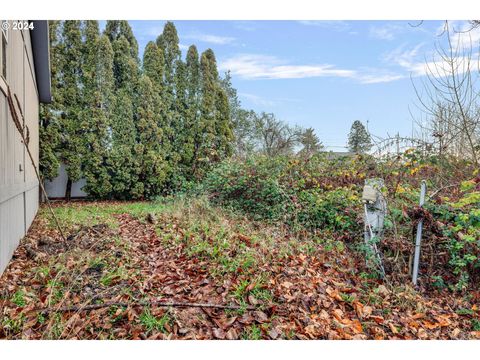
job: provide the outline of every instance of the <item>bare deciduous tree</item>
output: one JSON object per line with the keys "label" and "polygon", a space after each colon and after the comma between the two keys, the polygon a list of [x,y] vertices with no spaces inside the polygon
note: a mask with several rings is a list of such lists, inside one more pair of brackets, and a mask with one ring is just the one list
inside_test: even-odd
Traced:
{"label": "bare deciduous tree", "polygon": [[268,156],[272,156],[289,154],[293,152],[296,145],[298,145],[303,129],[297,126],[291,127],[286,123],[275,118],[274,114],[262,112],[260,115],[256,116],[255,121],[260,150]]}
{"label": "bare deciduous tree", "polygon": [[477,84],[479,76],[478,69],[478,56],[474,59],[472,44],[465,43],[464,38],[470,36],[468,32],[460,34],[452,32],[447,21],[442,36],[446,36],[446,47],[436,46],[436,54],[432,62],[426,62],[426,79],[423,83],[423,89],[422,93],[415,85],[417,97],[423,109],[427,114],[428,120],[426,124],[422,124],[422,128],[427,131],[438,147],[439,154],[450,154],[472,160],[475,164],[479,165],[480,112],[479,93]]}

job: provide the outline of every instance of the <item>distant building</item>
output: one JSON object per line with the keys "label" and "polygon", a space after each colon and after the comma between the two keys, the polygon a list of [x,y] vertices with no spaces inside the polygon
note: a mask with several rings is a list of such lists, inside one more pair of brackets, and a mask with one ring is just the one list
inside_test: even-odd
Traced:
{"label": "distant building", "polygon": [[34,29],[14,30],[13,21],[7,21],[3,20],[1,28],[0,51],[0,275],[4,270],[21,238],[25,235],[37,212],[39,203],[39,184],[32,165],[18,131],[12,119],[7,101],[9,86],[12,94],[16,95],[25,118],[23,126],[28,128],[29,138],[29,147],[34,157],[36,165],[38,165],[39,149],[39,102],[47,103],[51,100],[48,21],[32,21]]}
{"label": "distant building", "polygon": [[351,157],[357,155],[353,152],[350,152],[346,151],[342,152],[330,151],[326,151],[325,153],[329,159],[336,159],[346,157]]}

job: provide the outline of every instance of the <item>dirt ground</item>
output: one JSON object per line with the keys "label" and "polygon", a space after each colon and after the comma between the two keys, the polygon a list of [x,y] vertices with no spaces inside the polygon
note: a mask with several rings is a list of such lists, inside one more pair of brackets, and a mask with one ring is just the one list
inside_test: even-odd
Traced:
{"label": "dirt ground", "polygon": [[446,293],[426,294],[406,286],[393,285],[364,273],[361,260],[348,249],[337,243],[320,243],[292,237],[282,229],[267,227],[238,218],[200,203],[160,205],[149,203],[80,203],[55,204],[56,213],[67,230],[68,238],[64,243],[43,209],[16,251],[10,264],[0,279],[0,338],[47,339],[458,339],[480,338],[478,311],[478,293],[467,298]]}

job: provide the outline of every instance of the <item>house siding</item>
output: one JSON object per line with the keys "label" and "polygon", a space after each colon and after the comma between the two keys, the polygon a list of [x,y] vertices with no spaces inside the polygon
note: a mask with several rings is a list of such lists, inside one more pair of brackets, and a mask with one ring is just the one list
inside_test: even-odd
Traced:
{"label": "house siding", "polygon": [[0,274],[4,271],[13,253],[30,226],[37,212],[39,203],[39,187],[34,170],[19,134],[11,118],[5,91],[6,83],[10,86],[11,91],[17,95],[22,111],[25,116],[25,124],[29,129],[30,140],[29,147],[38,166],[39,146],[38,141],[39,105],[39,98],[36,85],[32,54],[30,34],[29,30],[19,31],[10,30],[7,48],[7,80],[0,79],[1,84],[0,99]]}

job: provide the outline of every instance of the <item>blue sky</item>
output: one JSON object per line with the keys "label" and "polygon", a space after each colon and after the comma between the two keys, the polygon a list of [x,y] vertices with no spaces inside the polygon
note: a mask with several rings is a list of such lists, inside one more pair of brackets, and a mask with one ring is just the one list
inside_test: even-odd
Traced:
{"label": "blue sky", "polygon": [[[444,37],[439,36],[443,25],[442,21],[379,21],[175,21],[180,40],[183,56],[190,44],[195,44],[201,52],[210,47],[215,51],[220,72],[231,71],[234,84],[244,108],[275,113],[279,119],[306,127],[313,127],[323,143],[330,149],[339,150],[346,145],[347,137],[352,122],[357,119],[368,123],[371,133],[381,137],[398,133],[408,137],[412,132],[412,113],[417,117],[422,115],[415,105],[417,101],[412,81],[419,85],[425,77],[425,62],[433,59],[435,43],[443,43]],[[138,40],[141,55],[147,42],[155,39],[162,31],[165,21],[129,21]],[[453,25],[460,30],[465,29],[469,24],[457,20]],[[477,30],[472,37],[472,41],[479,41],[480,37]]]}

